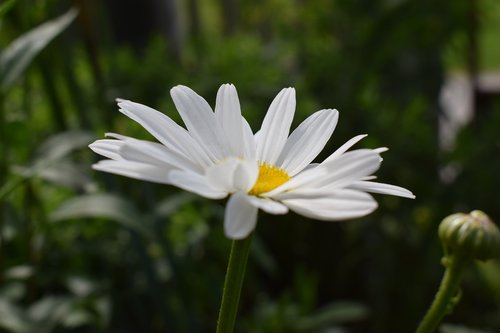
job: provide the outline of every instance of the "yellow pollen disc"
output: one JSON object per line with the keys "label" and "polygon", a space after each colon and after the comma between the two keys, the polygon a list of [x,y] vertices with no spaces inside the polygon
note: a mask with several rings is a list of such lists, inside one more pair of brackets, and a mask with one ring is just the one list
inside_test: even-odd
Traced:
{"label": "yellow pollen disc", "polygon": [[254,186],[249,192],[249,194],[254,195],[259,195],[270,191],[276,188],[286,182],[291,178],[284,170],[273,165],[268,164],[264,162],[259,167],[259,172],[257,180]]}

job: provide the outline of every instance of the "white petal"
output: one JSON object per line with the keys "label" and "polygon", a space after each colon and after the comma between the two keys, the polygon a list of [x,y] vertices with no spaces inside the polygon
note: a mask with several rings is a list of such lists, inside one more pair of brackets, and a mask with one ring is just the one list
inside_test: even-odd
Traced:
{"label": "white petal", "polygon": [[392,195],[397,196],[414,199],[415,195],[410,191],[404,188],[398,186],[382,183],[373,182],[369,181],[357,181],[348,186],[350,188],[368,192],[384,194]]}
{"label": "white petal", "polygon": [[113,160],[119,160],[123,159],[119,153],[119,149],[124,143],[124,142],[117,140],[102,139],[104,140],[98,140],[93,143],[89,145],[89,148],[98,154]]}
{"label": "white petal", "polygon": [[344,153],[355,144],[368,135],[364,134],[363,135],[359,135],[354,137],[346,142],[326,159],[322,162],[328,162],[340,156]]}
{"label": "white petal", "polygon": [[240,160],[234,172],[233,176],[233,180],[234,188],[239,191],[248,192],[254,185],[257,180],[259,171],[259,166],[255,160],[247,161],[249,160],[242,161]]}
{"label": "white petal", "polygon": [[190,170],[196,172],[202,172],[202,168],[191,161],[183,155],[175,151],[170,150],[163,145],[158,143],[134,139],[128,139],[122,146],[119,151],[122,157],[128,160],[145,163],[161,166],[166,164],[181,169]]}
{"label": "white petal", "polygon": [[335,221],[355,218],[367,215],[377,208],[377,203],[368,193],[346,189],[338,191],[335,195],[331,195],[327,197],[319,198],[292,199],[281,201],[291,209],[297,213],[305,216],[311,218],[328,221]]}
{"label": "white petal", "polygon": [[271,104],[263,121],[262,126],[258,135],[257,148],[257,159],[261,162],[266,162],[274,165],[280,154],[286,142],[295,111],[295,90],[292,88],[285,88],[278,94]]}
{"label": "white petal", "polygon": [[244,146],[244,157],[249,160],[253,160],[257,161],[256,154],[256,142],[251,128],[247,121],[242,116],[242,127]]}
{"label": "white petal", "polygon": [[256,161],[249,161],[236,158],[228,158],[223,161],[206,170],[205,175],[210,186],[216,189],[229,193],[239,191],[248,192],[256,182],[258,174],[258,166]]}
{"label": "white petal", "polygon": [[93,169],[137,179],[149,181],[164,184],[170,184],[168,173],[172,170],[167,167],[161,167],[135,162],[127,161],[103,160],[92,166]]}
{"label": "white petal", "polygon": [[318,166],[300,173],[287,182],[264,195],[273,198],[278,198],[277,194],[300,188],[311,188],[311,189],[324,187],[339,188],[347,186],[353,182],[361,179],[369,175],[378,169],[380,165],[379,155],[371,149],[361,149],[348,152],[332,160],[327,163],[323,162]]}
{"label": "white petal", "polygon": [[296,128],[289,137],[276,163],[276,165],[287,171],[290,176],[293,176],[304,169],[323,149],[333,132],[338,122],[338,110],[327,109],[318,111],[309,117]]}
{"label": "white petal", "polygon": [[167,116],[162,113],[144,105],[128,101],[121,100],[118,104],[122,113],[140,124],[157,139],[168,148],[179,153],[183,154],[191,160],[201,166],[210,166],[212,162],[207,154],[185,129],[180,126]]}
{"label": "white petal", "polygon": [[243,136],[242,123],[241,110],[236,88],[231,84],[224,84],[219,89],[217,94],[215,112],[215,117],[227,137],[229,147],[233,156],[238,157],[245,157],[245,145]]}
{"label": "white petal", "polygon": [[283,184],[272,190],[266,193],[260,194],[265,197],[275,198],[279,200],[279,194],[305,186],[310,183],[318,179],[321,179],[327,175],[327,169],[319,165],[315,167],[307,168],[291,179]]}
{"label": "white petal", "polygon": [[126,160],[141,163],[155,165],[160,167],[186,169],[198,172],[202,171],[201,167],[195,164],[182,154],[169,149],[163,145],[155,142],[146,141],[112,133],[107,133],[107,137],[114,137],[120,140],[113,140],[107,139],[103,140],[99,140],[88,146],[93,150],[99,154],[114,160]]}
{"label": "white petal", "polygon": [[310,163],[310,164],[306,166],[303,170],[303,171],[310,170],[311,170],[315,168],[319,165],[321,164],[319,163]]}
{"label": "white petal", "polygon": [[123,135],[112,132],[106,132],[105,135],[105,137],[110,138],[126,141],[124,140],[128,139],[133,139],[133,138]]}
{"label": "white petal", "polygon": [[276,215],[280,215],[285,214],[288,212],[288,207],[276,201],[271,200],[266,198],[260,198],[253,196],[248,196],[248,200],[250,201],[252,205],[263,210],[268,213]]}
{"label": "white petal", "polygon": [[254,136],[254,140],[256,144],[256,147],[262,144],[260,143],[261,139],[261,130],[259,130],[255,132],[253,136]]}
{"label": "white petal", "polygon": [[311,186],[335,186],[340,187],[345,186],[354,181],[370,175],[378,169],[381,163],[379,154],[370,149],[360,149],[358,150],[350,151],[335,159],[326,163],[322,162],[321,166],[325,168],[327,175],[321,179],[315,179],[311,184]]}
{"label": "white petal", "polygon": [[258,210],[248,199],[249,197],[245,194],[241,192],[234,193],[228,201],[225,212],[224,221],[224,230],[227,237],[233,239],[242,239],[247,237],[255,228],[257,221],[257,216]]}
{"label": "white petal", "polygon": [[176,186],[187,191],[192,192],[204,197],[212,199],[219,199],[223,198],[227,196],[227,192],[215,189],[209,184],[208,179],[204,176],[190,171],[184,170],[174,170],[169,173],[169,180],[171,184]]}
{"label": "white petal", "polygon": [[215,115],[210,106],[204,99],[189,88],[184,86],[177,86],[171,89],[171,95],[175,105],[187,128],[191,136],[198,142],[201,147],[204,147],[207,152],[214,162],[220,160],[229,155],[228,141],[221,127],[217,121]]}

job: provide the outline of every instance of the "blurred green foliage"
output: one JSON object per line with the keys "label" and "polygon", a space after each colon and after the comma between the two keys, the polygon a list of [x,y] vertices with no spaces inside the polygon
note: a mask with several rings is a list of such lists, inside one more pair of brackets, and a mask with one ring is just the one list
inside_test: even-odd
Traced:
{"label": "blurred green foliage", "polygon": [[[438,146],[439,91],[449,69],[464,69],[470,10],[467,1],[397,0],[354,1],[340,0],[296,1],[196,0],[184,1],[151,1],[75,1],[76,19],[67,2],[56,0],[13,0],[0,3],[1,83],[0,118],[0,332],[213,332],[230,243],[222,234],[223,202],[212,202],[169,187],[92,172],[89,166],[98,159],[86,146],[109,131],[150,139],[145,131],[118,112],[113,100],[119,96],[149,105],[180,121],[168,94],[170,87],[181,83],[192,87],[213,105],[219,85],[228,81],[237,85],[244,114],[256,131],[272,98],[283,86],[297,87],[297,123],[319,108],[339,108],[340,122],[321,159],[355,134],[369,133],[362,144],[368,147],[389,146],[378,179],[411,189],[417,196],[416,201],[377,196],[381,208],[368,217],[345,223],[314,222],[292,214],[283,217],[261,214],[244,287],[237,331],[257,333],[292,332],[412,332],[432,298],[442,272],[436,229],[441,219],[453,212],[480,209],[499,222],[500,108],[498,97],[459,133],[455,147],[447,152]],[[467,271],[461,302],[441,332],[500,332],[500,265],[498,261]],[[487,69],[498,68],[498,3],[484,0],[478,14],[484,27],[480,54]],[[443,169],[453,169],[453,177],[442,178]]]}

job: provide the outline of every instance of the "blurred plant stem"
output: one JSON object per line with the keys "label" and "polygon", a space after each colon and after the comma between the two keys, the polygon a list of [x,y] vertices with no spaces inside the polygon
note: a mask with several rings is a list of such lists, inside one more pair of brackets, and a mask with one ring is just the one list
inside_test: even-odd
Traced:
{"label": "blurred plant stem", "polygon": [[216,333],[231,333],[233,332],[242,286],[245,274],[248,257],[253,236],[253,233],[241,240],[234,240],[231,248],[224,285],[221,306],[219,312]]}
{"label": "blurred plant stem", "polygon": [[443,263],[446,268],[440,287],[431,306],[416,331],[416,333],[430,333],[434,332],[436,328],[446,314],[450,313],[455,305],[459,301],[457,293],[462,276],[466,266],[470,263],[470,259],[464,257],[459,255],[448,255],[443,258]]}

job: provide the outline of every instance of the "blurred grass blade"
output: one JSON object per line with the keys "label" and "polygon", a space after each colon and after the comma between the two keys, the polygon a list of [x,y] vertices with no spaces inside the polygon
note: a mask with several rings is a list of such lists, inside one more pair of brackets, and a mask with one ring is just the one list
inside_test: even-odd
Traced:
{"label": "blurred grass blade", "polygon": [[327,327],[331,325],[356,321],[362,320],[367,317],[369,312],[366,306],[357,302],[345,301],[333,303],[319,310],[315,313],[309,316],[299,318],[292,327],[296,330],[316,330]]}
{"label": "blurred grass blade", "polygon": [[146,233],[146,230],[140,222],[142,220],[141,216],[131,203],[124,199],[112,194],[90,194],[71,199],[65,202],[52,213],[49,218],[54,221],[59,221],[68,219],[87,218],[104,218],[112,220],[142,233]]}
{"label": "blurred grass blade", "polygon": [[96,139],[94,135],[88,132],[79,130],[73,130],[57,134],[52,136],[42,143],[37,149],[37,154],[40,159],[47,160],[54,160],[62,157],[77,149],[85,147]]}
{"label": "blurred grass blade", "polygon": [[17,78],[19,78],[31,62],[42,49],[53,39],[68,27],[70,23],[74,20],[77,14],[76,10],[72,9],[63,15],[55,19],[42,24],[28,32],[22,35],[12,42],[0,55],[0,72],[1,80],[0,84],[3,91],[7,91]]}
{"label": "blurred grass blade", "polygon": [[491,333],[493,332],[474,329],[459,325],[446,324],[442,324],[439,331],[441,333]]}
{"label": "blurred grass blade", "polygon": [[4,198],[30,178],[38,176],[46,180],[66,187],[79,189],[83,188],[91,182],[86,169],[80,165],[64,159],[67,155],[74,151],[85,147],[96,139],[94,134],[79,130],[73,130],[56,134],[50,137],[39,146],[36,150],[36,155],[32,162],[29,166],[18,167],[14,166],[12,170],[22,177],[8,180],[0,187],[0,200]]}
{"label": "blurred grass blade", "polygon": [[89,174],[89,167],[62,158],[58,160],[53,160],[43,161],[27,167],[19,166],[13,166],[12,171],[17,175],[21,176],[23,178],[15,178],[9,181],[3,186],[0,189],[0,199],[4,198],[26,181],[33,178],[39,178],[56,185],[77,190],[83,190],[92,185],[92,180]]}
{"label": "blurred grass blade", "polygon": [[2,18],[9,10],[13,8],[13,5],[18,1],[16,0],[9,0],[0,5],[0,18]]}
{"label": "blurred grass blade", "polygon": [[6,181],[0,188],[0,201],[3,200],[12,192],[17,188],[23,184],[29,178],[23,177],[19,177],[14,179]]}
{"label": "blurred grass blade", "polygon": [[83,190],[92,184],[92,180],[89,174],[89,168],[73,162],[65,160],[49,165],[37,172],[36,176],[49,182],[60,186],[76,190],[81,189]]}

